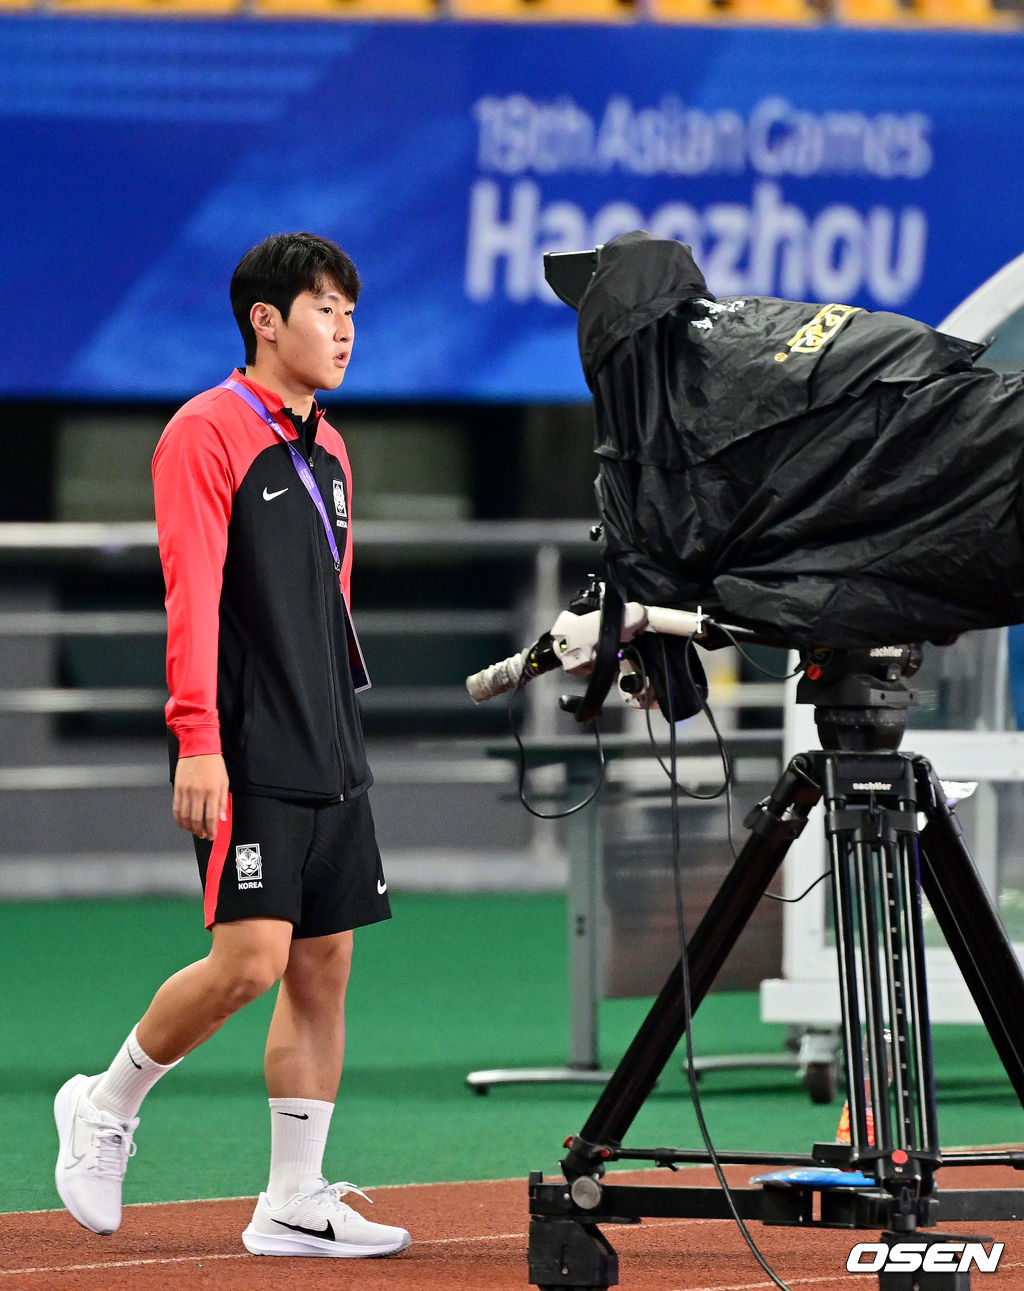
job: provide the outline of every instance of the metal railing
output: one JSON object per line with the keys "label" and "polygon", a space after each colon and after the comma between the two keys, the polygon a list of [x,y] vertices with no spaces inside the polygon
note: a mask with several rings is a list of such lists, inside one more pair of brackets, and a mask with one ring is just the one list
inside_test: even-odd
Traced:
{"label": "metal railing", "polygon": [[[167,693],[143,676],[113,676],[105,658],[92,668],[91,685],[61,684],[62,642],[82,638],[145,649],[144,667],[158,667],[166,616],[151,598],[118,610],[60,607],[72,570],[87,575],[122,573],[161,577],[153,524],[0,524],[0,798],[0,899],[192,890],[192,869],[177,856],[166,806],[168,768],[159,719]],[[467,562],[493,562],[497,576],[516,584],[489,597],[497,607],[368,608],[355,615],[371,657],[390,648],[399,680],[405,653],[430,656],[430,635],[443,645],[447,671],[435,685],[378,684],[363,700],[399,736],[374,737],[373,768],[389,830],[388,869],[406,889],[558,888],[565,883],[564,827],[555,819],[526,818],[513,806],[517,769],[505,752],[509,732],[495,728],[496,706],[479,724],[448,646],[470,640],[471,671],[489,664],[496,644],[510,654],[549,629],[583,573],[601,569],[587,521],[487,521],[433,524],[362,521],[355,531],[359,567],[398,568],[419,581],[447,565],[458,580]],[[529,745],[566,732],[553,685],[536,684],[524,691],[521,724]],[[607,778],[613,793],[650,794],[664,786],[644,779],[650,760],[635,712],[637,734],[629,752],[610,761]],[[716,710],[782,705],[781,686],[728,684],[711,689]],[[565,807],[570,786],[565,766],[546,765],[531,772],[531,793],[547,812]],[[705,731],[688,743],[680,773],[696,782],[719,778],[720,765]],[[781,732],[766,731],[738,751],[750,774],[781,745]],[[419,715],[423,729],[458,729],[458,736],[409,737],[407,718]],[[155,718],[152,737],[111,735],[111,729],[134,730],[145,713]],[[570,738],[589,745],[590,736],[581,730]]]}
{"label": "metal railing", "polygon": [[[438,565],[453,561],[517,558],[523,562],[528,590],[519,607],[484,610],[457,608],[367,610],[357,616],[361,634],[415,639],[430,636],[454,638],[503,636],[515,649],[548,627],[563,605],[563,558],[596,552],[584,521],[486,521],[434,524],[364,521],[357,528],[360,563]],[[159,569],[155,524],[149,523],[1,523],[0,528],[0,642],[86,637],[98,638],[163,637],[167,624],[163,611],[150,607],[118,611],[5,608],[4,575],[29,570],[42,582],[70,568],[99,565],[106,568]],[[163,688],[133,685],[115,686],[6,685],[0,670],[0,714],[45,715],[160,712],[167,697]],[[154,761],[154,765],[60,765],[0,767],[0,790],[103,787],[158,784],[166,780],[166,765]],[[468,711],[469,700],[462,685],[379,686],[368,697],[373,712],[428,713]],[[424,783],[456,777],[481,779],[480,763],[434,761],[397,767],[403,776]],[[527,729],[543,733],[550,720],[527,693]],[[506,776],[505,768],[485,762],[488,780]]]}
{"label": "metal railing", "polygon": [[[471,521],[424,525],[416,522],[364,521],[356,529],[359,563],[437,565],[450,561],[519,559],[524,565],[526,591],[517,604],[498,609],[435,608],[356,611],[360,633],[411,639],[432,635],[454,638],[505,636],[514,650],[547,630],[565,604],[564,567],[567,558],[593,555],[596,569],[600,560],[585,520],[557,521]],[[151,607],[120,611],[4,608],[4,573],[29,568],[43,581],[57,570],[99,563],[107,567],[159,568],[154,523],[0,523],[0,641],[75,637],[162,637],[166,627],[164,613]],[[159,713],[167,696],[162,688],[139,686],[6,686],[0,672],[0,714]],[[151,766],[91,765],[0,766],[0,790],[106,787],[163,783],[167,773],[162,761]],[[466,690],[459,684],[434,685],[389,685],[370,692],[367,709],[381,714],[467,712]],[[782,687],[776,683],[724,688],[716,697],[719,705],[775,708],[782,704]],[[553,734],[558,714],[549,694],[526,690],[524,727],[533,738]],[[403,765],[401,774],[425,784],[467,775],[472,764],[479,779],[481,763],[462,760]],[[485,763],[488,779],[504,778],[507,768]]]}

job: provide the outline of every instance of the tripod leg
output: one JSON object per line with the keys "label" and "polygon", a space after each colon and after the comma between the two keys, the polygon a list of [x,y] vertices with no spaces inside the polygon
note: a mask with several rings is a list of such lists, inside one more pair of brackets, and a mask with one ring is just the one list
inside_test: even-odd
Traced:
{"label": "tripod leg", "polygon": [[[913,776],[903,759],[890,759],[891,790],[885,797],[876,790],[856,790],[852,787],[870,777],[859,771],[863,761],[856,755],[837,753],[824,757],[826,828],[833,882],[832,889],[851,1141],[855,1161],[877,1157],[876,1147],[894,1142],[888,1077],[893,1073],[902,1147],[918,1145],[909,1125],[903,1061],[920,1011],[912,964],[915,939],[905,917],[909,904],[907,882],[908,828],[916,835]],[[892,1050],[902,1050],[900,1063],[894,1066]]]}
{"label": "tripod leg", "polygon": [[918,875],[918,820],[916,779],[910,758],[891,754],[882,762],[853,752],[825,755],[822,779],[826,803],[826,831],[830,852],[850,1124],[850,1162],[870,1165],[877,1180],[893,1193],[906,1223],[917,1222],[920,1198],[930,1194],[938,1153]]}
{"label": "tripod leg", "polygon": [[594,1172],[596,1151],[601,1145],[620,1144],[687,1028],[689,1022],[781,864],[793,840],[798,836],[822,792],[809,773],[809,762],[800,755],[792,760],[770,795],[744,821],[752,833],[690,940],[687,953],[691,999],[685,997],[681,959],[677,964],[622,1059],[611,1076],[562,1167],[567,1178]]}
{"label": "tripod leg", "polygon": [[[940,1158],[930,1015],[926,985],[925,937],[920,889],[920,838],[916,835],[912,844],[905,837],[900,844],[888,889],[888,908],[891,912],[887,946],[888,958],[901,969],[892,982],[889,1009],[890,1018],[907,1018],[909,1023],[892,1025],[892,1077],[896,1114],[894,1142],[905,1147],[915,1144],[921,1152],[920,1160],[929,1172]],[[921,1183],[924,1192],[930,1191],[930,1176]],[[904,948],[898,955],[896,946]]]}
{"label": "tripod leg", "polygon": [[864,1067],[861,1046],[861,1012],[856,953],[858,938],[858,894],[849,843],[832,824],[831,814],[836,795],[834,784],[835,770],[831,759],[824,762],[826,789],[826,833],[832,878],[832,908],[837,958],[843,1050],[852,1147],[865,1148],[869,1145],[864,1092]]}
{"label": "tripod leg", "polygon": [[1024,1011],[1020,1008],[1024,993],[1024,973],[967,848],[959,823],[946,801],[940,782],[925,758],[914,759],[920,797],[928,823],[922,834],[921,882],[940,927],[960,969],[1017,1096],[1024,1106]]}

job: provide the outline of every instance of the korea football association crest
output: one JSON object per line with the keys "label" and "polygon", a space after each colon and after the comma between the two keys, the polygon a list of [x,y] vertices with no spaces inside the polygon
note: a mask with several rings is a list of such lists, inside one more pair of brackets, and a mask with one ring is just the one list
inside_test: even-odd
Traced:
{"label": "korea football association crest", "polygon": [[236,867],[239,890],[262,888],[262,862],[260,845],[256,843],[236,845]]}
{"label": "korea football association crest", "polygon": [[333,484],[333,494],[336,517],[336,526],[347,530],[348,524],[348,517],[345,482],[343,479],[334,479]]}

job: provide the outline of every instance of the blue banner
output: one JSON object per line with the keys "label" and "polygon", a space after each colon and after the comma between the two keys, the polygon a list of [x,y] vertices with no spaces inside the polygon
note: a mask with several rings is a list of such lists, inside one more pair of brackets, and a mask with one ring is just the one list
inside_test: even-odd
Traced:
{"label": "blue banner", "polygon": [[575,316],[555,300],[543,280],[542,253],[590,247],[637,226],[691,244],[715,294],[765,294],[894,310],[933,324],[1024,246],[1021,173],[1024,126],[1024,39],[1020,35],[657,27],[111,19],[9,17],[0,19],[0,143],[4,164],[0,287],[10,323],[0,357],[0,396],[179,400],[220,380],[243,355],[228,305],[227,284],[240,255],[269,232],[305,228],[336,239],[352,255],[364,279],[353,365],[344,390],[349,399],[581,400],[587,397],[575,349]]}

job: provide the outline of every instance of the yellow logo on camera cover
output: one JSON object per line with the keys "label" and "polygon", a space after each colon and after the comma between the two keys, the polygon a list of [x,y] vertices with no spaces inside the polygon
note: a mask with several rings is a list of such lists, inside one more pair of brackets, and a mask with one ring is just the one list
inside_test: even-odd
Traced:
{"label": "yellow logo on camera cover", "polygon": [[801,327],[787,344],[788,353],[782,352],[775,355],[776,361],[784,361],[789,357],[789,353],[812,354],[817,352],[833,339],[851,314],[862,311],[857,307],[832,303],[822,307],[812,319]]}

